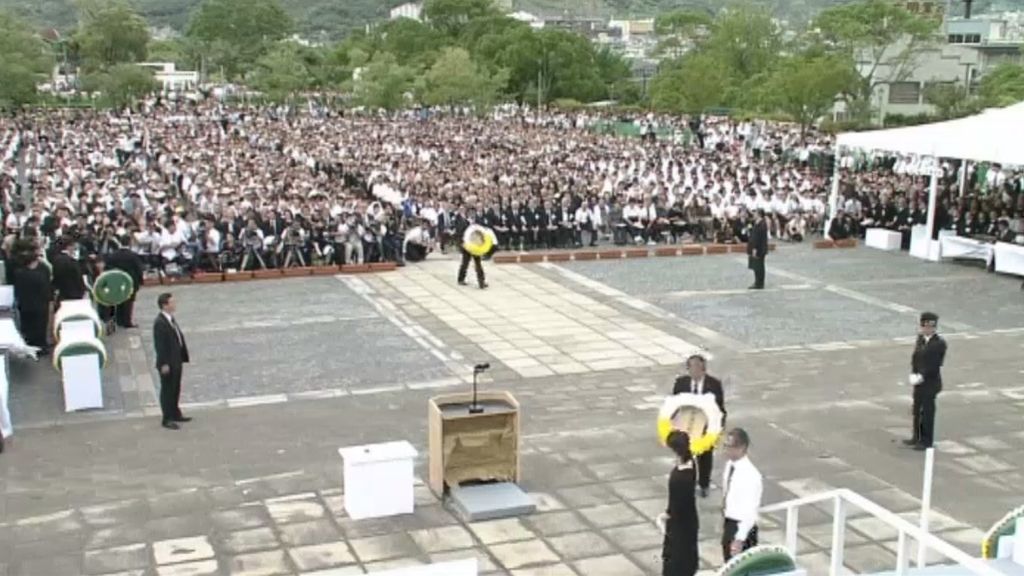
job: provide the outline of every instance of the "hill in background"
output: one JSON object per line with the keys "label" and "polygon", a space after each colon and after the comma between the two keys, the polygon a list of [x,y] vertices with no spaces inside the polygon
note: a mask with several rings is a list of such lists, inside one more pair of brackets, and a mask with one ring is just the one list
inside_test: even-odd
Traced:
{"label": "hill in background", "polygon": [[[312,40],[335,40],[370,23],[386,19],[392,7],[401,4],[404,0],[281,0],[281,4],[293,17],[301,35]],[[633,18],[652,17],[660,13],[682,8],[702,8],[716,10],[723,5],[722,0],[516,0],[515,9],[531,12],[544,17]],[[0,0],[0,9],[7,9],[43,28],[71,29],[76,23],[76,14],[71,0]],[[193,10],[203,0],[133,0],[136,7],[155,29],[169,28],[179,32],[184,31]],[[777,17],[797,23],[803,22],[821,10],[849,0],[753,0],[754,3],[768,6]],[[1016,0],[975,0],[975,13],[1002,5],[1010,6]]]}

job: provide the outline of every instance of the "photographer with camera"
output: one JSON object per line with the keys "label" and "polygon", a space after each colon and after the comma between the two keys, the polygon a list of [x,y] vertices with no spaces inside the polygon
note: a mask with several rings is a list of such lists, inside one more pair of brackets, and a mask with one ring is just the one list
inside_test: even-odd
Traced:
{"label": "photographer with camera", "polygon": [[362,239],[365,232],[365,228],[362,218],[358,212],[352,211],[342,214],[342,219],[338,226],[336,240],[343,249],[342,252],[344,256],[343,264],[361,264],[365,262],[365,253]]}
{"label": "photographer with camera", "polygon": [[264,232],[258,227],[255,218],[250,218],[241,234],[240,242],[243,253],[240,264],[240,270],[245,271],[250,270],[249,265],[255,266],[258,265],[261,270],[267,268],[264,258]]}
{"label": "photographer with camera", "polygon": [[293,266],[305,267],[308,260],[308,253],[306,249],[307,239],[307,232],[303,227],[303,220],[301,215],[297,215],[283,232],[282,237],[277,250],[279,267],[283,269]]}

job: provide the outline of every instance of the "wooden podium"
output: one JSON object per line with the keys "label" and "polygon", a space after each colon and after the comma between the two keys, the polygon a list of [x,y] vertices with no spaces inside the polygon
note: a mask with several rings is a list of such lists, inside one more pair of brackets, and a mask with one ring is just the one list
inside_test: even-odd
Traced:
{"label": "wooden podium", "polygon": [[429,487],[439,498],[449,489],[467,483],[508,482],[517,484],[520,479],[520,405],[509,392],[479,392],[477,405],[484,410],[478,414],[470,413],[472,393],[436,396],[428,402],[429,458]]}

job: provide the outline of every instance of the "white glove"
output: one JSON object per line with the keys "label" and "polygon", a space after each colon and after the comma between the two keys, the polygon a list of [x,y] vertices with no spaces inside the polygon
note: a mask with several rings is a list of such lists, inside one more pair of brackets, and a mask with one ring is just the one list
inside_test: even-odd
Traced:
{"label": "white glove", "polygon": [[909,377],[909,381],[911,385],[916,386],[921,384],[924,380],[923,376],[917,373],[912,373]]}
{"label": "white glove", "polygon": [[656,520],[656,524],[658,528],[662,535],[666,535],[667,528],[666,528],[669,517],[668,513],[660,513]]}

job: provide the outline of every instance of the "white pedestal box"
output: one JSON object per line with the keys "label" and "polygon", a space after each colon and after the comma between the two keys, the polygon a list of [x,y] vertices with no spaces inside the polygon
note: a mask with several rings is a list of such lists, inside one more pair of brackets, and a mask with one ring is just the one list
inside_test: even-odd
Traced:
{"label": "white pedestal box", "polygon": [[356,520],[414,513],[414,459],[417,455],[415,448],[407,441],[385,443],[342,448],[338,451],[344,462],[344,506],[349,516]]}
{"label": "white pedestal box", "polygon": [[62,376],[66,412],[72,412],[80,410],[103,408],[102,383],[101,375],[100,358],[97,354],[64,357],[61,362]]}
{"label": "white pedestal box", "polygon": [[866,231],[865,244],[869,247],[889,251],[896,251],[900,250],[902,237],[900,233],[883,228],[870,228]]}

